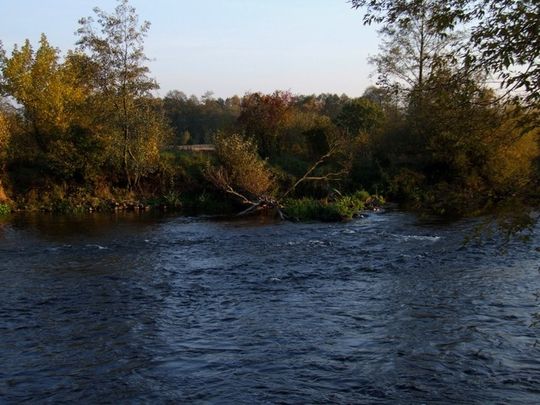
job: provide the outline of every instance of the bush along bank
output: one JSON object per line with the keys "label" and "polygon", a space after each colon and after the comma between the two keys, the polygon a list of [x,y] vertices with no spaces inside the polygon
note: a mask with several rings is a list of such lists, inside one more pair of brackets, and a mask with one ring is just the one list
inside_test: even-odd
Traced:
{"label": "bush along bank", "polygon": [[[237,216],[243,207],[227,198],[214,192],[203,191],[199,193],[170,193],[162,196],[144,197],[132,195],[103,198],[87,196],[70,196],[62,197],[45,195],[34,201],[21,200],[17,203],[10,204],[0,203],[0,216],[6,216],[13,212],[36,212],[66,214],[129,212],[164,211],[193,216],[203,215],[222,216]],[[315,221],[332,222],[347,221],[359,215],[362,211],[379,209],[384,205],[385,201],[383,197],[376,195],[370,195],[363,190],[350,195],[344,195],[333,198],[316,199],[311,197],[290,198],[282,202],[283,219],[295,222]],[[259,215],[274,215],[274,210],[262,210],[252,213]]]}
{"label": "bush along bank", "polygon": [[384,205],[384,199],[380,196],[374,195],[373,197],[363,190],[350,195],[346,195],[331,199],[316,199],[307,197],[299,199],[289,199],[284,202],[284,212],[287,218],[294,221],[323,221],[327,222],[346,221],[358,216],[362,210],[378,210]]}

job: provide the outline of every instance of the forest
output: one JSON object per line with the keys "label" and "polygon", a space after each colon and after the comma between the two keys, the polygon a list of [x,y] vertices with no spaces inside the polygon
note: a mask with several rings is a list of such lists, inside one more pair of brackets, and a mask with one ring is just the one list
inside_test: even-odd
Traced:
{"label": "forest", "polygon": [[[261,210],[292,219],[339,220],[353,217],[361,208],[375,207],[385,199],[414,210],[448,216],[472,216],[507,207],[536,208],[540,200],[540,140],[539,121],[540,81],[539,7],[533,0],[437,1],[352,0],[349,5],[365,24],[378,23],[381,41],[380,52],[371,61],[378,74],[377,85],[367,88],[361,98],[335,94],[301,95],[278,90],[268,95],[256,92],[222,99],[209,92],[199,98],[176,90],[157,97],[158,84],[151,76],[143,44],[151,24],[141,20],[127,0],[119,0],[114,11],[95,9],[93,16],[80,19],[74,50],[59,50],[43,34],[38,44],[31,44],[28,40],[8,51],[0,44],[0,213],[15,211],[82,212],[157,207],[204,214],[250,213]],[[195,152],[186,145],[213,144],[212,151]]]}

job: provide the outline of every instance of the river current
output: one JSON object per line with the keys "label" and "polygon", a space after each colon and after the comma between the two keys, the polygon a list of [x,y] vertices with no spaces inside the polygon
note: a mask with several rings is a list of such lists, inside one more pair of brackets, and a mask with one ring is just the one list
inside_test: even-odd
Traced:
{"label": "river current", "polygon": [[258,219],[229,221],[153,215],[18,216],[0,225],[0,403],[298,403],[448,403],[471,404],[501,403],[540,404],[540,227],[530,242],[512,241],[503,249],[496,237],[463,246],[463,240],[473,232],[473,223],[465,221],[450,224],[422,221],[407,213],[388,211],[338,224],[265,222]]}

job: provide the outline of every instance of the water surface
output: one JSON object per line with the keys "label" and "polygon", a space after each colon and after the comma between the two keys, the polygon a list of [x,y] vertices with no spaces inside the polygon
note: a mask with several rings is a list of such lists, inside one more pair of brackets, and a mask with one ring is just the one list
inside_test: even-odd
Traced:
{"label": "water surface", "polygon": [[115,402],[290,403],[540,403],[540,300],[540,259],[538,229],[532,243],[512,242],[503,255],[496,240],[485,240],[483,245],[462,246],[463,239],[473,228],[467,221],[452,224],[420,223],[413,215],[389,211],[341,224],[262,223],[258,220],[222,221],[176,217],[91,215],[77,218],[46,216],[18,217],[0,226],[0,402]]}

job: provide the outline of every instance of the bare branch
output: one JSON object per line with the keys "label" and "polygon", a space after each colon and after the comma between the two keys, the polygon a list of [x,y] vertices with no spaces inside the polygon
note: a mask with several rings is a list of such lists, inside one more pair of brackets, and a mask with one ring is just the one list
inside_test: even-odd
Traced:
{"label": "bare branch", "polygon": [[243,216],[248,214],[260,208],[261,207],[261,203],[260,202],[256,204],[255,204],[243,211],[237,214],[236,216]]}
{"label": "bare branch", "polygon": [[310,174],[315,170],[337,151],[338,147],[338,143],[334,143],[331,147],[329,151],[325,154],[309,168],[301,178],[295,182],[293,186],[292,186],[282,195],[281,199],[283,199],[293,191],[295,190],[298,185],[307,180],[316,179],[315,177],[310,177]]}
{"label": "bare branch", "polygon": [[342,176],[348,173],[345,169],[338,172],[332,172],[327,174],[323,176],[313,176],[307,177],[303,180],[308,181],[321,181],[325,180],[330,181],[335,181],[341,179],[341,175]]}

